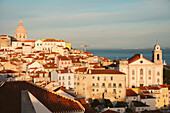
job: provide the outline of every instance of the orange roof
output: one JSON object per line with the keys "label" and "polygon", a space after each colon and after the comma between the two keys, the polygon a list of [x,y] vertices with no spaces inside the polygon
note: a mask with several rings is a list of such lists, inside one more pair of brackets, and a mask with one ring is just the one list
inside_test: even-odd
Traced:
{"label": "orange roof", "polygon": [[142,90],[148,90],[144,87],[137,87]]}
{"label": "orange roof", "polygon": [[61,60],[71,60],[66,56],[58,56],[58,59]]}
{"label": "orange roof", "polygon": [[17,49],[22,49],[22,47],[16,47],[18,48],[14,48]]}
{"label": "orange roof", "polygon": [[152,89],[155,90],[159,90],[161,89],[157,86],[152,86],[150,87],[146,87],[147,89],[152,90]]}
{"label": "orange roof", "polygon": [[[120,70],[110,69],[96,69],[98,70],[94,69],[91,69],[91,74],[121,74],[125,75],[125,73],[118,71]],[[88,74],[90,74],[89,69],[87,73]]]}
{"label": "orange roof", "polygon": [[88,71],[87,70],[87,67],[85,67],[81,68],[75,69],[75,71],[84,72]]}
{"label": "orange roof", "polygon": [[[13,82],[5,82],[5,84],[0,88],[1,96],[3,99],[1,97],[0,105],[1,107],[0,112],[3,113],[20,113],[21,111],[21,92],[22,90],[26,90],[28,91],[36,98],[48,109],[52,112],[58,113],[70,112],[84,112],[84,108],[76,101],[60,95],[59,94],[55,94],[43,88],[38,87],[37,85],[33,84],[23,81],[15,81]],[[9,108],[10,106],[10,110]],[[10,98],[11,97],[13,98]]]}
{"label": "orange roof", "polygon": [[42,42],[59,42],[55,39],[46,39]]}
{"label": "orange roof", "polygon": [[60,42],[66,42],[63,40],[57,40]]}
{"label": "orange roof", "polygon": [[126,89],[126,96],[138,96],[136,92],[131,89]]}
{"label": "orange roof", "polygon": [[[140,54],[136,54],[133,56],[129,59],[128,58],[128,62],[129,64],[133,62],[138,60],[139,58],[140,60]],[[142,58],[143,58],[153,63],[153,62],[149,60],[144,57],[143,56],[142,54]]]}
{"label": "orange roof", "polygon": [[11,70],[1,70],[0,73],[19,73],[17,71]]}
{"label": "orange roof", "polygon": [[25,42],[35,42],[37,40],[24,40],[26,41],[22,41]]}
{"label": "orange roof", "polygon": [[168,88],[168,86],[163,84],[164,85],[158,85],[162,88]]}

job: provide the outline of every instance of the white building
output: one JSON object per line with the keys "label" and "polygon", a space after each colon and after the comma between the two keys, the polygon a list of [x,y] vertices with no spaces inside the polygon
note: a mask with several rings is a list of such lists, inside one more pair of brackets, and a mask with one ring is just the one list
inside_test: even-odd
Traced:
{"label": "white building", "polygon": [[63,86],[67,88],[65,89],[74,88],[74,73],[69,69],[63,69],[61,70],[55,70],[51,72],[51,81],[56,81],[54,82],[58,83],[59,86]]}
{"label": "white building", "polygon": [[126,87],[130,88],[133,87],[146,86],[159,84],[163,84],[163,69],[162,54],[162,50],[160,50],[160,45],[159,47],[158,42],[154,47],[153,53],[152,57],[153,55],[152,61],[151,61],[147,59],[141,54],[135,54],[134,56],[127,60],[123,60],[119,61],[119,65],[118,66],[119,70],[125,73],[126,73]]}

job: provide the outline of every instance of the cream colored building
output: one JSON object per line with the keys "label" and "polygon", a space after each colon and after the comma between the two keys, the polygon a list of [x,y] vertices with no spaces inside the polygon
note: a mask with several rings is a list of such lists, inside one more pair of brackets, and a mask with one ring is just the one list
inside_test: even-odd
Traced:
{"label": "cream colored building", "polygon": [[125,99],[126,94],[125,79],[125,74],[117,70],[109,69],[89,69],[89,70],[86,68],[79,68],[75,70],[74,81],[74,88],[77,93],[83,96],[87,99],[90,98],[94,99],[94,98],[99,99],[103,98],[103,95],[105,99],[109,99],[112,101],[124,101]]}
{"label": "cream colored building", "polygon": [[159,47],[158,43],[154,46],[154,50],[152,51],[153,55],[152,61],[151,61],[147,59],[141,54],[135,54],[134,56],[127,60],[123,60],[119,61],[119,66],[118,64],[119,71],[126,73],[126,86],[127,88],[143,86],[147,86],[159,84],[163,84],[163,69],[162,54],[162,50],[160,50],[160,45]]}
{"label": "cream colored building", "polygon": [[11,45],[11,38],[7,35],[0,35],[0,49],[3,47],[10,47]]}
{"label": "cream colored building", "polygon": [[20,25],[16,28],[15,32],[15,36],[16,40],[23,41],[27,40],[27,32],[23,25],[22,26],[22,21],[20,19],[19,24]]}

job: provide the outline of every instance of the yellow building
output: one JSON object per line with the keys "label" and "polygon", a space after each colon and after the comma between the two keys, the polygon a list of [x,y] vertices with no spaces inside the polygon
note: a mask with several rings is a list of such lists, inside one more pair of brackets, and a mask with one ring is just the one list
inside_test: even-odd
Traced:
{"label": "yellow building", "polygon": [[75,86],[74,88],[77,93],[78,94],[83,95],[86,99],[91,98],[95,99],[93,98],[99,99],[103,98],[103,93],[105,99],[109,99],[112,101],[124,101],[125,99],[126,94],[125,81],[125,74],[117,70],[111,69],[89,69],[89,70],[86,68],[79,68],[75,70],[74,81],[75,82],[74,85]]}
{"label": "yellow building", "polygon": [[65,47],[69,49],[70,51],[71,49],[71,43],[67,43],[66,41],[65,46]]}
{"label": "yellow building", "polygon": [[[158,108],[166,108],[167,107],[169,103],[168,96],[168,87],[167,87],[164,85],[159,85],[157,86],[143,87],[139,87],[140,90],[139,93],[145,95],[151,95],[156,98],[156,106],[155,104],[156,108],[160,109]],[[132,89],[134,89],[133,87]]]}

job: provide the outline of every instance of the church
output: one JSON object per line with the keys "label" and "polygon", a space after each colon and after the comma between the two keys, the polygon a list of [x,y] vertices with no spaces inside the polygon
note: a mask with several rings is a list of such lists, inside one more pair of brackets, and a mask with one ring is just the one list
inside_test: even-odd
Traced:
{"label": "church", "polygon": [[160,84],[163,84],[163,64],[162,55],[162,51],[159,46],[157,42],[152,52],[152,59],[151,61],[147,59],[142,55],[144,54],[135,54],[134,56],[127,60],[120,60],[118,66],[119,71],[124,72],[126,75],[126,87],[128,88],[137,87],[148,86]]}
{"label": "church", "polygon": [[15,39],[20,41],[24,41],[27,40],[27,32],[23,25],[21,20],[20,19],[19,24],[15,31]]}

